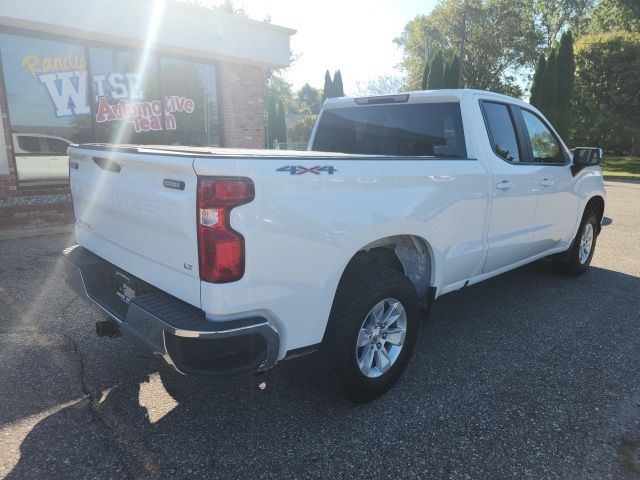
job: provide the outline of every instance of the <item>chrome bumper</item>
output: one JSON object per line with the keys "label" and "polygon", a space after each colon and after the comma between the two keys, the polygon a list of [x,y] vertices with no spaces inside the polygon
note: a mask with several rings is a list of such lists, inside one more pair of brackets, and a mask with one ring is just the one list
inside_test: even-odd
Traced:
{"label": "chrome bumper", "polygon": [[261,317],[255,317],[221,321],[207,319],[204,312],[173,297],[138,279],[136,284],[141,286],[142,293],[138,294],[127,304],[116,293],[112,273],[118,268],[84,248],[77,245],[64,250],[67,283],[77,295],[84,299],[98,311],[111,319],[125,332],[131,333],[145,342],[156,352],[161,354],[169,364],[182,373],[201,375],[226,375],[248,373],[269,369],[276,363],[279,350],[279,335],[273,324]]}

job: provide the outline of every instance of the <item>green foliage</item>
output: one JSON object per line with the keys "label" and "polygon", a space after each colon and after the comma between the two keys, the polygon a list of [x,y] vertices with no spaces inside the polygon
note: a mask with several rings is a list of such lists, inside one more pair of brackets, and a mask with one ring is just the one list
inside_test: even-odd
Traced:
{"label": "green foliage", "polygon": [[326,100],[328,98],[333,98],[333,84],[329,70],[326,70],[325,74],[323,92],[322,101]]}
{"label": "green foliage", "polygon": [[[423,80],[425,36],[429,47],[441,50],[446,58],[460,52],[461,10],[463,3],[466,10],[466,38],[464,78],[464,85],[470,88],[484,89],[515,95],[519,94],[523,76],[523,69],[533,68],[540,52],[547,53],[562,31],[578,26],[595,0],[464,0],[441,0],[428,15],[420,15],[407,23],[401,35],[393,41],[404,51],[401,66],[406,73],[406,89],[418,89]],[[622,2],[638,2],[638,0],[615,0]]]}
{"label": "green foliage", "polygon": [[278,143],[287,143],[287,131],[285,117],[285,109],[282,100],[279,100],[277,107],[276,125],[275,139],[277,139]]}
{"label": "green foliage", "polygon": [[640,32],[640,1],[636,0],[601,0],[590,13],[589,17],[584,23],[583,32],[589,34],[595,34],[615,31]]}
{"label": "green foliage", "polygon": [[575,43],[575,63],[576,67],[573,136],[575,144],[599,146],[616,153],[631,152],[632,156],[640,154],[640,56],[640,33],[613,32],[601,34],[581,36]]}
{"label": "green foliage", "polygon": [[562,138],[568,139],[570,131],[570,126],[572,119],[572,102],[574,82],[574,64],[573,41],[571,32],[564,32],[559,43],[555,44],[547,57],[541,54],[536,65],[531,90],[530,103],[538,108],[543,113],[556,129]]}
{"label": "green foliage", "polygon": [[429,75],[427,84],[427,88],[431,90],[436,89],[440,89],[445,88],[444,69],[444,65],[442,53],[439,50],[433,57],[431,61]]}
{"label": "green foliage", "polygon": [[316,115],[307,115],[294,122],[289,130],[289,141],[293,143],[300,144],[304,144],[308,142],[310,138],[312,131],[316,121],[317,117]]}
{"label": "green foliage", "polygon": [[530,98],[529,102],[538,109],[542,110],[542,96],[541,96],[543,87],[542,86],[544,71],[546,68],[546,57],[542,52],[538,59],[533,77],[531,90],[530,93]]}
{"label": "green foliage", "polygon": [[277,137],[277,110],[276,99],[272,97],[268,100],[267,109],[267,116],[266,139],[266,147],[270,149],[273,148],[273,142]]}
{"label": "green foliage", "polygon": [[310,113],[316,115],[319,113],[322,102],[322,93],[317,89],[313,87],[309,84],[305,83],[296,94],[298,102],[306,106],[306,107]]}
{"label": "green foliage", "polygon": [[344,93],[343,84],[342,78],[340,70],[337,70],[334,74],[332,85],[332,94],[334,98],[339,97],[344,97]]}
{"label": "green foliage", "polygon": [[[464,83],[467,87],[491,90],[501,92],[518,92],[516,79],[509,73],[525,67],[533,67],[538,54],[538,47],[542,42],[542,36],[536,27],[537,23],[531,0],[466,0],[466,37]],[[431,48],[439,49],[446,58],[459,53],[461,28],[461,10],[462,2],[458,0],[443,0],[427,15],[419,15],[406,25],[400,37],[393,41],[403,49],[403,60],[401,64],[406,73],[406,89],[416,89],[421,85],[424,65],[424,52],[425,34]]]}
{"label": "green foliage", "polygon": [[594,0],[534,0],[533,6],[534,10],[534,16],[537,21],[537,29],[542,38],[542,46],[543,50],[548,52],[552,45],[557,41],[559,36],[563,30],[577,28],[584,19],[594,4]]}
{"label": "green foliage", "polygon": [[555,121],[554,126],[563,139],[568,139],[572,117],[572,102],[574,86],[575,65],[573,47],[573,39],[571,31],[563,32],[557,51],[557,96],[555,108]]}
{"label": "green foliage", "polygon": [[555,125],[556,115],[556,108],[558,96],[558,61],[557,46],[552,48],[547,58],[546,65],[542,75],[542,79],[540,93],[539,109],[553,125]]}
{"label": "green foliage", "polygon": [[430,62],[426,61],[424,63],[424,67],[422,75],[421,88],[423,90],[428,90],[428,79],[430,71]]}
{"label": "green foliage", "polygon": [[459,59],[457,55],[455,55],[446,61],[445,65],[444,74],[444,78],[445,88],[453,89],[457,89],[459,86]]}

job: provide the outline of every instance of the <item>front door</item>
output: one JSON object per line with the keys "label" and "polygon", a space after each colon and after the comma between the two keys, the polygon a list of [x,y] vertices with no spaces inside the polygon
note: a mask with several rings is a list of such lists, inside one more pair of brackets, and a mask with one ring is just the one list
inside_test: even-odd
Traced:
{"label": "front door", "polygon": [[558,139],[541,117],[531,111],[521,109],[525,133],[525,139],[529,144],[531,158],[533,162],[540,165],[536,180],[539,185],[539,196],[535,219],[535,228],[532,250],[533,254],[542,253],[569,243],[572,239],[578,216],[579,206],[579,193],[570,168],[570,159]]}

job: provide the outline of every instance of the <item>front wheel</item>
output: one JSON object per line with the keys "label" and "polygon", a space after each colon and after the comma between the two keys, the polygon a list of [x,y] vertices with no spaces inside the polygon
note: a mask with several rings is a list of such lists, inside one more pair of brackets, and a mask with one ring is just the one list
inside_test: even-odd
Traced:
{"label": "front wheel", "polygon": [[406,367],[416,343],[419,321],[419,306],[414,287],[404,274],[395,270],[366,267],[347,273],[347,277],[341,281],[332,310],[327,333],[326,346],[342,389],[348,399],[358,403],[368,402],[384,394],[395,384]]}
{"label": "front wheel", "polygon": [[577,234],[574,240],[570,254],[566,261],[556,263],[560,270],[571,275],[581,275],[587,270],[591,262],[594,252],[596,244],[598,228],[596,213],[590,210],[585,213]]}

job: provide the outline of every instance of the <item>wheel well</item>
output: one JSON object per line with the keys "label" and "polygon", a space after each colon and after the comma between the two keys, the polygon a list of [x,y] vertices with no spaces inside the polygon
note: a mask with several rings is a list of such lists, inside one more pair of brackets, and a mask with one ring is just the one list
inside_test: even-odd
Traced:
{"label": "wheel well", "polygon": [[603,217],[604,213],[605,203],[603,197],[599,196],[595,196],[590,199],[585,207],[585,212],[590,211],[594,211],[596,214],[598,229],[598,233],[601,228],[601,224]]}
{"label": "wheel well", "polygon": [[428,291],[432,282],[433,264],[433,258],[430,247],[426,241],[419,237],[411,235],[397,235],[383,238],[370,243],[362,248],[352,257],[344,271],[342,277],[352,268],[367,264],[379,264],[397,270],[406,275],[413,284],[421,304],[426,307],[429,297]]}

